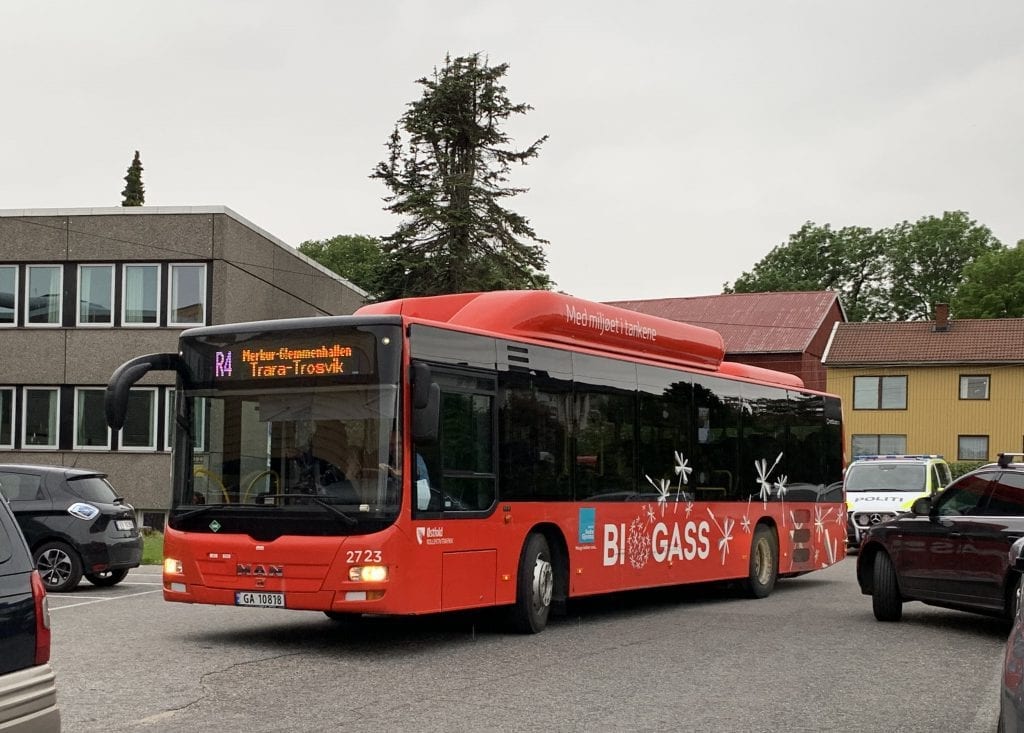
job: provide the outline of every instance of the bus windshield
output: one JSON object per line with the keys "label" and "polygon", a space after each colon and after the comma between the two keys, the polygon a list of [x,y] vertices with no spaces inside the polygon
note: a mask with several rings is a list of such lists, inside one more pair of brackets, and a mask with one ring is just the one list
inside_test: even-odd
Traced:
{"label": "bus windshield", "polygon": [[325,534],[367,531],[395,520],[400,503],[401,433],[399,417],[399,331],[390,329],[349,328],[341,325],[327,333],[310,334],[302,331],[202,336],[183,340],[182,352],[190,367],[191,378],[181,391],[176,404],[175,455],[171,526],[214,528],[210,531],[257,531],[269,522],[290,533]]}

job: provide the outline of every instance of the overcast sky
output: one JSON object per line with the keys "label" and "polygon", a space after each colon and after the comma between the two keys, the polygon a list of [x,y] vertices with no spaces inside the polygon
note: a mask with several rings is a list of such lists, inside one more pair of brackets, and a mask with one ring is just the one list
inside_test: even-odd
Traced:
{"label": "overcast sky", "polygon": [[382,209],[386,187],[369,176],[397,119],[423,89],[414,82],[451,56],[480,52],[509,67],[505,80],[510,99],[535,108],[505,125],[518,148],[549,134],[538,158],[512,172],[511,183],[531,189],[506,205],[529,219],[539,237],[550,240],[548,272],[560,289],[593,301],[715,294],[807,222],[877,228],[962,209],[1008,246],[1024,238],[1024,3],[1020,0],[692,1],[521,0],[509,1],[182,0],[149,2],[3,0],[0,4],[0,59],[3,112],[0,125],[0,205],[2,209],[118,206],[132,154],[140,150],[147,206],[225,205],[291,245],[341,234],[384,235],[399,221]]}

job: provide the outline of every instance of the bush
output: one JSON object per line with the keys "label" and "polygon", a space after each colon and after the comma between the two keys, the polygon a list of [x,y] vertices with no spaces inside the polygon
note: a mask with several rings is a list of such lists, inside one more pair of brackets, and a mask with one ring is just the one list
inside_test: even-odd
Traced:
{"label": "bush", "polygon": [[953,480],[989,462],[987,461],[950,461],[949,464]]}

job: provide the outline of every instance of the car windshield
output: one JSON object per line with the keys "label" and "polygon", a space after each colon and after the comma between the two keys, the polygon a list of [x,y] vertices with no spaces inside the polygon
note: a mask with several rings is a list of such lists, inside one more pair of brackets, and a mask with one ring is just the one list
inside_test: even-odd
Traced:
{"label": "car windshield", "polygon": [[114,503],[119,497],[110,483],[103,476],[85,476],[80,478],[70,477],[67,481],[67,486],[74,495],[85,501],[103,503]]}
{"label": "car windshield", "polygon": [[922,492],[926,490],[927,468],[925,464],[897,463],[861,463],[851,465],[848,469],[845,481],[846,491],[871,491],[876,490],[910,492]]}

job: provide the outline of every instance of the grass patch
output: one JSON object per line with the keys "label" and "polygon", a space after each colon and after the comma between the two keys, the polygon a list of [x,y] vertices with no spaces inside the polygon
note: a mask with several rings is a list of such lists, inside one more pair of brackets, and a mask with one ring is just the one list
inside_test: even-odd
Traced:
{"label": "grass patch", "polygon": [[158,531],[150,529],[143,529],[143,552],[141,561],[143,565],[158,565],[162,564],[163,558],[163,534]]}

